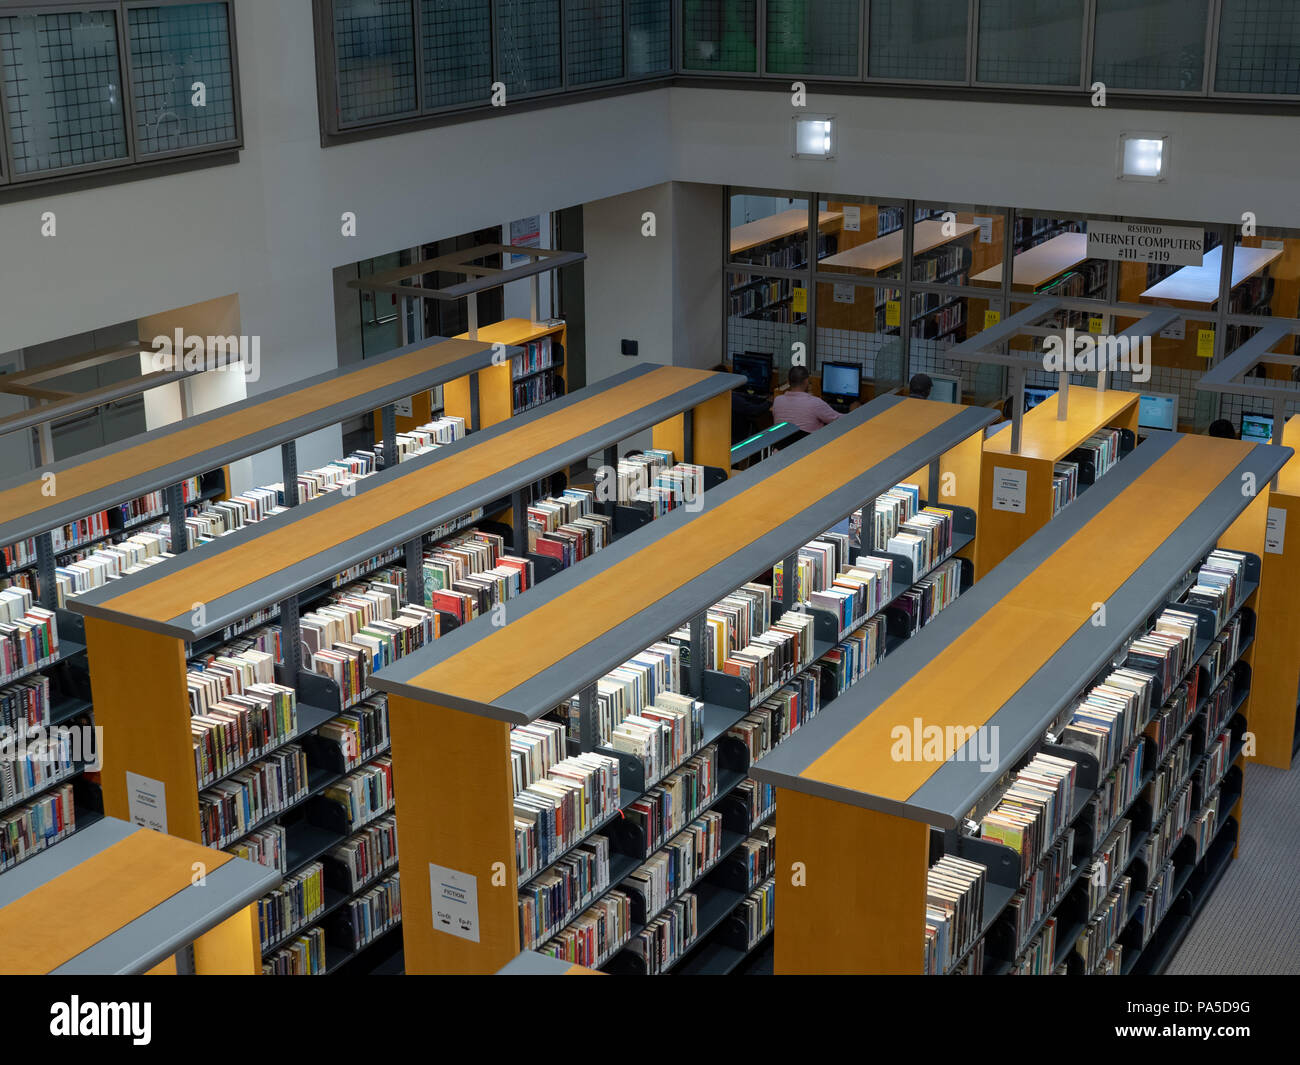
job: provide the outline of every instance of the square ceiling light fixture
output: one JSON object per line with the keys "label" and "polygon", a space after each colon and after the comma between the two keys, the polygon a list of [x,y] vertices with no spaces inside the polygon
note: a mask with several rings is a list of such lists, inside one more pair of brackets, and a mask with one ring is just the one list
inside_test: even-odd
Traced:
{"label": "square ceiling light fixture", "polygon": [[822,159],[830,159],[834,157],[834,115],[795,115],[793,119],[794,147],[793,155],[797,158]]}
{"label": "square ceiling light fixture", "polygon": [[1168,175],[1170,138],[1166,134],[1126,132],[1120,135],[1118,157],[1118,177],[1123,180],[1146,181],[1164,181]]}

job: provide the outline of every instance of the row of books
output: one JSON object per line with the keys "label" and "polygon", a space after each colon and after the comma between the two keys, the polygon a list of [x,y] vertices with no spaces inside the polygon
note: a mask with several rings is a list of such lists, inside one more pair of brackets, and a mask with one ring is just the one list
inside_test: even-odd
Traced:
{"label": "row of books", "polygon": [[268,818],[299,801],[309,790],[307,758],[301,745],[290,744],[199,794],[199,810],[202,841],[207,846],[226,847]]}
{"label": "row of books", "polygon": [[1230,730],[1225,729],[1207,743],[1205,752],[1198,761],[1192,775],[1192,802],[1195,809],[1204,805],[1205,797],[1218,790],[1231,764],[1232,736]]}
{"label": "row of books", "polygon": [[595,834],[559,858],[518,893],[519,926],[523,949],[530,950],[549,939],[610,886],[610,841],[605,835]]}
{"label": "row of books", "polygon": [[306,931],[292,943],[263,960],[262,975],[320,975],[326,972],[326,938],[324,929],[316,927]]}
{"label": "row of books", "polygon": [[914,635],[940,612],[954,602],[960,594],[961,578],[961,559],[949,559],[938,566],[926,577],[914,584],[892,602],[891,606],[899,612],[903,620],[903,635],[910,636]]}
{"label": "row of books", "polygon": [[252,832],[225,849],[237,857],[275,869],[282,874],[287,873],[287,832],[282,824],[272,824]]}
{"label": "row of books", "polygon": [[795,611],[787,611],[748,644],[729,653],[723,663],[723,672],[746,680],[752,705],[763,699],[776,688],[810,665],[813,660],[814,618],[810,615]]}
{"label": "row of books", "polygon": [[306,741],[310,749],[320,750],[328,747],[332,756],[327,760],[329,764],[342,764],[345,771],[352,771],[381,753],[389,747],[389,732],[387,706],[387,696],[380,694],[371,697],[341,713],[316,729]]}
{"label": "row of books", "polygon": [[280,886],[258,900],[259,931],[263,952],[289,934],[311,923],[325,908],[324,883],[324,865],[316,860],[286,879]]}
{"label": "row of books", "polygon": [[625,718],[613,729],[609,742],[597,749],[620,752],[636,759],[642,765],[644,781],[648,784],[657,781],[698,747],[703,734],[703,704],[687,696],[672,692],[661,692],[652,704]]}
{"label": "row of books", "polygon": [[26,734],[27,730],[49,725],[52,705],[50,680],[45,674],[39,674],[0,689],[0,736],[21,733]]}
{"label": "row of books", "polygon": [[784,686],[727,730],[727,735],[738,739],[744,744],[751,764],[764,756],[820,711],[820,686],[817,679],[809,674],[803,674]]}
{"label": "row of books", "polygon": [[513,384],[513,395],[514,413],[518,414],[544,404],[553,400],[562,394],[562,382],[557,385],[556,375],[545,374],[523,379]]}
{"label": "row of books", "polygon": [[72,785],[68,783],[19,808],[0,814],[0,873],[5,871],[73,833],[77,827]]}
{"label": "row of books", "polygon": [[898,531],[886,541],[884,550],[889,554],[902,556],[910,561],[913,575],[927,572],[951,551],[953,540],[953,511],[939,508],[926,507],[900,525]]}
{"label": "row of books", "polygon": [[1129,819],[1123,817],[1095,851],[1090,866],[1083,879],[1087,890],[1087,908],[1089,913],[1096,912],[1119,873],[1128,866],[1134,827]]}
{"label": "row of books", "polygon": [[552,338],[550,335],[531,341],[521,346],[523,350],[512,357],[512,377],[516,379],[520,377],[555,365]]}
{"label": "row of books", "polygon": [[626,892],[615,889],[603,896],[576,918],[556,936],[538,948],[541,953],[590,968],[597,968],[605,963],[627,944],[633,923],[631,898]]}
{"label": "row of books", "polygon": [[716,800],[718,792],[718,749],[716,744],[710,744],[693,756],[656,786],[648,790],[623,809],[624,823],[638,829],[645,846],[640,857],[648,858],[670,838],[682,830]]}
{"label": "row of books", "polygon": [[1071,711],[1057,742],[1062,746],[1087,752],[1097,759],[1101,772],[1108,773],[1135,742],[1150,719],[1155,680],[1152,674],[1135,668],[1122,667],[1111,671],[1102,683],[1091,688]]}
{"label": "row of books", "polygon": [[1057,919],[1051,916],[1043,925],[1042,929],[1025,948],[1010,970],[1010,975],[1041,975],[1066,974],[1067,968],[1064,962],[1058,967],[1055,966]]}
{"label": "row of books", "polygon": [[893,560],[862,555],[853,564],[838,572],[827,587],[810,595],[808,602],[811,607],[829,612],[837,619],[841,634],[855,627],[868,617],[878,613],[892,598]]}
{"label": "row of books", "polygon": [[1053,517],[1077,497],[1079,484],[1079,463],[1067,460],[1054,462],[1052,483],[1053,495]]}
{"label": "row of books", "polygon": [[350,932],[350,946],[352,950],[360,950],[401,922],[401,913],[400,871],[394,873],[358,897],[349,901],[337,923],[343,928]]}
{"label": "row of books", "polygon": [[498,604],[514,597],[534,586],[535,578],[533,563],[529,559],[506,553],[502,536],[478,530],[471,531],[437,545],[425,554],[422,565],[426,607],[454,615],[460,623],[465,623],[490,611]]}
{"label": "row of books", "polygon": [[746,890],[752,890],[775,873],[776,845],[776,825],[761,825],[753,828],[728,861],[742,872],[742,879]]}
{"label": "row of books", "polygon": [[1074,953],[1080,958],[1085,973],[1091,975],[1119,975],[1122,961],[1122,948],[1115,942],[1126,923],[1132,880],[1128,875],[1119,878],[1107,894],[1099,910],[1090,917],[1074,944]]}
{"label": "row of books", "polygon": [[924,932],[924,973],[928,975],[944,974],[980,936],[983,917],[987,870],[984,865],[945,853],[927,872],[925,927]]}
{"label": "row of books", "polygon": [[640,899],[641,911],[649,917],[657,915],[715,865],[721,859],[722,815],[715,811],[707,811],[668,841],[620,883],[620,889]]}
{"label": "row of books", "polygon": [[816,668],[836,695],[842,694],[849,687],[877,665],[884,657],[886,645],[886,625],[884,615],[877,615],[849,634],[842,636],[840,642],[818,660]]}
{"label": "row of books", "polygon": [[322,794],[324,800],[337,804],[349,832],[353,831],[392,809],[395,803],[392,758],[383,754],[326,789]]}
{"label": "row of books", "polygon": [[277,684],[251,684],[238,693],[225,695],[204,713],[190,718],[197,786],[205,787],[279,746],[297,733],[296,693],[293,688]]}
{"label": "row of books", "polygon": [[740,947],[747,951],[751,950],[774,929],[775,893],[775,880],[769,880],[746,896],[736,907],[732,915],[733,927],[739,930]]}
{"label": "row of books", "polygon": [[700,931],[699,896],[687,890],[667,906],[627,943],[626,949],[640,958],[646,975],[659,975],[679,961],[698,939]]}
{"label": "row of books", "polygon": [[1088,801],[1080,818],[1080,824],[1088,829],[1090,838],[1095,840],[1104,838],[1136,799],[1141,789],[1144,774],[1151,764],[1147,756],[1147,744],[1140,739],[1122,756],[1117,766],[1103,778],[1096,792]]}
{"label": "row of books", "polygon": [[334,866],[349,892],[355,892],[381,874],[393,868],[398,863],[398,845],[395,815],[389,814],[366,826],[327,853],[325,861]]}
{"label": "row of books", "polygon": [[1064,897],[1071,883],[1075,835],[1071,827],[1041,860],[1024,885],[1011,897],[1006,910],[1013,929],[1014,954],[1018,957],[1028,949],[1031,935],[1046,913],[1050,913]]}
{"label": "row of books", "polygon": [[0,591],[0,683],[5,683],[50,662],[58,653],[58,635],[54,613],[34,604],[33,594],[28,588],[11,587]]}
{"label": "row of books", "polygon": [[527,509],[527,535],[529,552],[554,558],[565,568],[609,545],[613,538],[613,518],[595,511],[595,492],[587,489],[569,488],[558,496],[550,496],[530,504]]}
{"label": "row of books", "polygon": [[1240,599],[1245,585],[1247,556],[1239,552],[1217,549],[1209,553],[1204,563],[1199,567],[1195,583],[1184,596],[1184,601],[1210,610],[1214,614],[1216,630],[1221,629],[1240,604]]}
{"label": "row of books", "polygon": [[1174,743],[1182,734],[1197,712],[1200,677],[1199,671],[1194,671],[1177,686],[1147,725],[1146,735],[1153,740],[1155,753],[1154,762],[1158,764],[1163,761]]}
{"label": "row of books", "polygon": [[171,556],[167,551],[167,539],[160,534],[141,531],[116,544],[105,545],[82,559],[68,562],[55,570],[57,598],[59,607],[65,607],[68,599],[102,586],[113,580],[136,573],[148,566]]}
{"label": "row of books", "polygon": [[[809,603],[813,592],[823,592],[833,581],[835,576],[848,566],[852,549],[849,535],[830,531],[800,548],[796,555],[796,571],[792,602]],[[773,566],[773,592],[777,599],[784,597],[785,559]]]}
{"label": "row of books", "polygon": [[563,853],[593,832],[595,827],[611,817],[619,808],[619,763],[616,758],[588,752],[555,762],[544,770],[545,775],[526,782],[516,792],[514,800],[514,823],[517,873],[522,882],[547,867]]}
{"label": "row of books", "polygon": [[1022,882],[1049,848],[1064,831],[1073,815],[1074,793],[1079,763],[1040,752],[1033,756],[1027,765],[1016,773],[1014,779],[993,808],[980,821],[980,838],[993,841],[1008,847],[1020,856]]}
{"label": "row of books", "polygon": [[1170,692],[1192,668],[1197,624],[1196,616],[1169,606],[1158,615],[1153,630],[1129,643],[1125,661],[1125,665],[1154,675],[1159,683],[1161,692]]}
{"label": "row of books", "polygon": [[860,536],[859,543],[870,544],[871,551],[887,552],[889,541],[898,534],[903,525],[917,515],[921,507],[921,488],[915,484],[901,483],[875,497],[870,517],[873,522],[869,537]]}
{"label": "row of books", "polygon": [[[466,435],[466,423],[462,417],[443,415],[415,428],[395,434],[394,443],[399,463],[463,439]],[[373,447],[381,467],[384,453],[384,441],[380,440]]]}
{"label": "row of books", "polygon": [[[646,708],[659,705],[660,696],[677,695],[678,699],[665,699],[664,706],[681,706],[683,668],[689,649],[689,635],[678,641],[672,638],[652,644],[639,654],[603,676],[596,681],[592,710],[599,747],[612,744],[615,732],[629,716],[639,713]],[[581,700],[576,694],[568,705],[569,737],[577,741],[581,735]]]}
{"label": "row of books", "polygon": [[62,728],[35,735],[34,740],[24,733],[22,746],[15,747],[20,756],[10,756],[0,759],[0,813],[44,790],[77,774],[81,770],[80,753],[80,735],[69,729]]}

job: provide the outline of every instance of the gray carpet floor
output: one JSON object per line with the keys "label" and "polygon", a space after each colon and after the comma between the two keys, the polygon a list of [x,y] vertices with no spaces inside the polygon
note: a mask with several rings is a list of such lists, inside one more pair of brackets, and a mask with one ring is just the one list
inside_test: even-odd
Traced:
{"label": "gray carpet floor", "polygon": [[1249,763],[1244,780],[1241,834],[1237,858],[1231,863],[1166,970],[1171,975],[1300,974],[1300,872],[1300,769],[1294,761],[1290,772]]}

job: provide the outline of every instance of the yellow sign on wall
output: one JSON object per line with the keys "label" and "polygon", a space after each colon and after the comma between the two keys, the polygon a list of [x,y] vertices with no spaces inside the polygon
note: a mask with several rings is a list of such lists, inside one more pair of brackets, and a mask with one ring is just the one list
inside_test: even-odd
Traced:
{"label": "yellow sign on wall", "polygon": [[1200,329],[1197,334],[1197,346],[1196,355],[1202,358],[1209,359],[1214,357],[1215,337],[1215,330],[1211,329]]}
{"label": "yellow sign on wall", "polygon": [[1090,317],[1088,321],[1088,329],[1091,334],[1101,334],[1103,330],[1103,319],[1100,317]]}
{"label": "yellow sign on wall", "polygon": [[792,308],[795,313],[805,313],[807,310],[807,292],[806,288],[800,287],[794,287],[792,295]]}
{"label": "yellow sign on wall", "polygon": [[1000,312],[995,310],[986,310],[984,314],[984,329],[988,329],[1000,323]]}
{"label": "yellow sign on wall", "polygon": [[885,324],[889,327],[897,327],[901,325],[901,302],[897,300],[887,300],[885,306]]}

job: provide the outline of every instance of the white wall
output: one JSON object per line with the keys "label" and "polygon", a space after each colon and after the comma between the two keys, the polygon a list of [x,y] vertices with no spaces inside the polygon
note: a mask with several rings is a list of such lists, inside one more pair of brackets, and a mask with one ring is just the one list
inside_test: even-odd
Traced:
{"label": "white wall", "polygon": [[[1300,143],[1292,132],[1296,121],[1291,117],[1009,104],[987,102],[809,94],[807,112],[836,116],[836,159],[829,161],[793,159],[790,98],[787,93],[675,88],[670,93],[673,158],[669,167],[674,180],[1086,212],[1208,222],[1240,222],[1243,211],[1255,211],[1258,226],[1300,227],[1300,197],[1295,196],[1295,175],[1300,172]],[[1172,135],[1170,179],[1163,183],[1126,182],[1115,178],[1117,143],[1121,131],[1163,132]]]}
{"label": "white wall", "polygon": [[[337,366],[333,267],[418,243],[664,181],[668,159],[666,91],[638,94],[408,133],[326,149],[320,147],[310,0],[236,0],[246,147],[238,164],[0,206],[0,351],[8,351],[235,292],[239,293],[243,333],[261,335],[263,376],[248,386],[251,395]],[[333,430],[299,443],[300,466],[319,464],[339,454],[339,433]],[[255,463],[254,480],[278,480],[278,452]],[[41,213],[57,212],[57,237],[41,237]],[[342,237],[340,214],[357,212],[358,236]]]}

